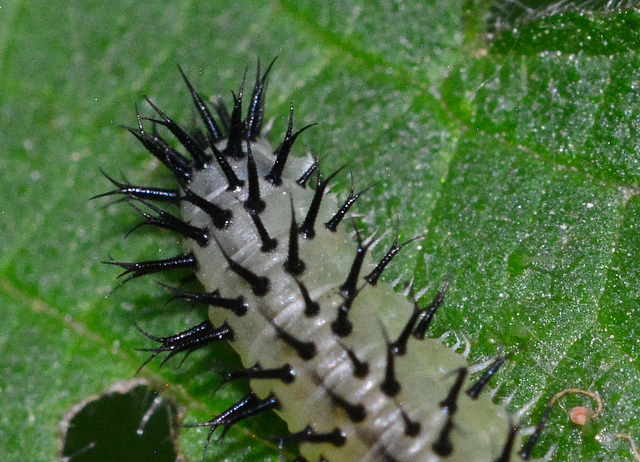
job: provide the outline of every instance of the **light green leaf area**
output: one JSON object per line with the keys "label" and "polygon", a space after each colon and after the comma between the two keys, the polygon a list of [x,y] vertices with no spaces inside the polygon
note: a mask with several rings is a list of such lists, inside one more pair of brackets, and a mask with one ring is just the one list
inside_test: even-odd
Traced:
{"label": "light green leaf area", "polygon": [[[266,62],[278,55],[269,83],[268,115],[275,118],[271,139],[276,143],[285,128],[290,100],[295,104],[295,126],[319,123],[301,136],[298,153],[309,151],[323,158],[324,173],[347,164],[358,188],[373,186],[356,208],[369,233],[398,228],[402,239],[427,235],[400,254],[386,279],[413,280],[416,288],[430,287],[423,304],[444,280],[451,280],[450,291],[433,327],[433,336],[451,332],[471,344],[473,364],[507,353],[511,358],[496,378],[497,400],[510,398],[513,411],[536,399],[534,408],[523,416],[523,427],[537,421],[549,395],[573,386],[600,393],[605,413],[584,430],[568,422],[566,410],[579,404],[594,406],[587,398],[567,397],[551,414],[550,423],[534,455],[541,457],[555,446],[553,461],[632,461],[628,443],[614,436],[623,431],[634,435],[640,401],[638,294],[640,287],[639,112],[640,63],[639,48],[640,14],[632,12],[602,16],[566,14],[534,22],[485,42],[482,7],[463,1],[357,2],[250,1],[136,2],[4,2],[0,11],[0,169],[5,198],[0,205],[0,304],[3,314],[0,326],[0,452],[3,460],[57,461],[59,421],[77,403],[135,375],[147,354],[134,349],[153,346],[135,328],[135,323],[153,334],[170,335],[202,321],[203,312],[180,303],[165,304],[169,297],[156,281],[177,283],[171,275],[135,280],[112,293],[119,270],[100,262],[167,258],[179,252],[179,238],[147,227],[123,237],[141,218],[124,203],[88,199],[111,188],[98,169],[140,185],[171,186],[170,176],[120,125],[135,125],[135,103],[150,116],[140,92],[148,95],[175,119],[190,125],[194,112],[176,66],[180,64],[202,94],[232,96],[246,67],[251,82],[257,57]],[[192,354],[179,368],[176,358],[161,368],[156,360],[140,373],[185,409],[184,423],[202,422],[225,410],[248,391],[241,383],[220,386],[222,372],[239,365],[228,347],[218,346]],[[225,440],[209,447],[206,460],[277,461],[277,445],[266,437],[284,428],[271,416],[232,427]],[[183,429],[179,441],[187,460],[201,460],[206,429]],[[344,195],[350,185],[349,174],[339,174],[333,190]]]}

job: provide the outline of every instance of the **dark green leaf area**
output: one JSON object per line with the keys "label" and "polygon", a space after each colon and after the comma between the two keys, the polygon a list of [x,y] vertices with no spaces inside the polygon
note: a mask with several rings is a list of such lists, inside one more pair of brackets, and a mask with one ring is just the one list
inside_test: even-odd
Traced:
{"label": "dark green leaf area", "polygon": [[529,150],[531,156],[539,156],[553,166],[562,166],[578,170],[609,183],[631,185],[640,179],[639,142],[632,134],[638,132],[638,62],[636,57],[627,55],[612,57],[566,56],[548,53],[530,57],[508,55],[501,59],[483,59],[476,62],[470,68],[453,72],[444,86],[443,95],[445,101],[470,130],[488,132],[505,141]]}
{"label": "dark green leaf area", "polygon": [[640,353],[640,288],[636,277],[640,272],[640,242],[638,238],[640,231],[640,200],[638,196],[634,196],[626,203],[624,220],[621,224],[619,232],[619,239],[613,251],[613,259],[608,268],[608,283],[605,288],[600,301],[601,309],[598,319],[600,325],[610,336],[610,341],[617,345],[620,350],[631,358],[636,358]]}
{"label": "dark green leaf area", "polygon": [[554,52],[565,54],[581,54],[593,56],[607,56],[621,53],[636,52],[640,46],[640,14],[635,9],[617,14],[598,12],[567,12],[550,16],[534,22],[520,24],[512,29],[496,33],[495,47],[499,50],[509,49],[523,55],[534,55],[539,53]]}

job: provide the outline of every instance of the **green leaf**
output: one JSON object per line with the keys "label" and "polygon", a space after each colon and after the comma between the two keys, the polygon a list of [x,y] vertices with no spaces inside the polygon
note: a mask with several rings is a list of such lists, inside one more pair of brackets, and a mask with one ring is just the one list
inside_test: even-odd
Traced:
{"label": "green leaf", "polygon": [[[119,126],[135,124],[135,103],[142,105],[142,91],[176,119],[188,123],[194,115],[176,65],[181,64],[201,93],[231,95],[247,66],[279,56],[269,83],[268,113],[275,118],[273,140],[285,129],[290,100],[296,107],[296,126],[320,122],[301,137],[302,145],[324,158],[324,172],[348,164],[359,187],[374,186],[357,208],[371,232],[398,227],[405,238],[426,234],[424,241],[393,267],[388,279],[403,275],[432,295],[442,280],[452,279],[447,300],[437,319],[433,335],[452,331],[472,342],[472,363],[495,357],[500,351],[513,355],[498,377],[500,398],[511,397],[512,411],[537,398],[535,409],[525,414],[523,426],[537,421],[549,396],[571,386],[600,393],[605,411],[586,432],[570,424],[562,408],[555,408],[535,457],[557,445],[553,460],[629,461],[629,444],[614,435],[635,431],[640,395],[637,307],[640,287],[640,218],[637,186],[640,175],[638,13],[564,14],[529,22],[484,41],[486,5],[472,2],[221,2],[24,2],[3,4],[0,10],[0,139],[4,154],[0,159],[5,195],[0,211],[0,301],[5,313],[0,328],[0,445],[4,460],[57,460],[59,422],[75,404],[133,376],[146,355],[134,350],[150,346],[133,325],[157,334],[171,334],[201,321],[202,313],[177,304],[165,305],[167,294],[151,279],[133,281],[112,293],[118,271],[100,261],[165,258],[179,251],[174,237],[149,230],[122,237],[139,219],[126,205],[88,198],[110,189],[99,168],[137,184],[170,185],[168,174]],[[140,373],[187,410],[184,423],[202,422],[225,409],[247,391],[240,386],[220,386],[217,362],[238,365],[227,347],[193,354],[179,369],[176,360],[162,368],[153,362]],[[277,460],[277,447],[265,436],[273,432],[274,418],[234,427],[223,442],[209,446],[208,460]],[[180,444],[188,459],[200,460],[206,430],[184,429]],[[334,190],[344,194],[351,180],[343,174]],[[564,407],[592,402],[567,396]]]}

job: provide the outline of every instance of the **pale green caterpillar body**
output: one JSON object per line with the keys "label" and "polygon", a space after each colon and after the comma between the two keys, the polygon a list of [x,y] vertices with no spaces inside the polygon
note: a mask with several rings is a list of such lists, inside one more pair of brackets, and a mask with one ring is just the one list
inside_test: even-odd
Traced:
{"label": "pale green caterpillar body", "polygon": [[[173,289],[176,296],[209,305],[209,320],[175,336],[160,338],[144,333],[162,344],[151,356],[167,351],[170,357],[182,351],[190,352],[217,340],[228,340],[240,356],[246,370],[232,377],[249,379],[252,393],[225,413],[197,426],[211,427],[207,443],[218,426],[226,428],[261,411],[274,409],[288,425],[291,435],[281,442],[299,444],[301,460],[341,462],[515,462],[523,459],[517,423],[502,405],[494,403],[488,393],[479,393],[505,359],[499,357],[482,376],[473,378],[464,356],[424,334],[445,293],[445,283],[429,308],[422,307],[377,279],[403,245],[395,241],[381,262],[373,262],[370,251],[377,239],[363,240],[345,218],[358,195],[352,192],[343,205],[326,189],[331,177],[323,178],[316,160],[289,156],[294,141],[303,130],[293,132],[293,110],[285,138],[275,150],[262,135],[266,77],[259,69],[246,114],[243,118],[243,88],[235,96],[231,112],[221,103],[214,104],[215,120],[209,107],[184,77],[204,127],[198,133],[188,133],[151,103],[160,118],[151,122],[169,130],[191,157],[183,156],[158,134],[147,132],[142,123],[132,132],[150,152],[172,171],[180,187],[172,189],[145,188],[116,182],[116,193],[127,195],[150,224],[173,230],[184,236],[184,253],[172,259],[152,262],[120,263],[129,279],[170,269],[191,269],[204,287],[203,293],[188,293]],[[181,214],[179,218],[151,202],[178,202]]]}

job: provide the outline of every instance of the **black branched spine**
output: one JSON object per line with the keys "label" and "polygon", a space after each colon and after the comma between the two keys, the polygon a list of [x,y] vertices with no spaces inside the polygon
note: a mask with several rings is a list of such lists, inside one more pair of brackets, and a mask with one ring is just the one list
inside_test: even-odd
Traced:
{"label": "black branched spine", "polygon": [[179,234],[194,241],[201,247],[205,247],[209,242],[208,230],[205,228],[193,226],[181,220],[175,216],[143,200],[139,201],[158,215],[151,215],[135,205],[134,203],[130,202],[130,206],[143,216],[146,220],[142,225],[156,226]]}
{"label": "black branched spine", "polygon": [[370,285],[375,286],[383,272],[395,256],[408,244],[413,242],[420,237],[414,238],[401,244],[398,244],[398,240],[396,236],[390,248],[382,259],[377,265],[371,273],[364,277],[364,278]]}
{"label": "black branched spine", "polygon": [[265,202],[261,199],[260,186],[260,181],[257,170],[257,167],[252,154],[250,144],[247,144],[247,167],[248,189],[248,196],[243,206],[248,210],[250,214],[259,214],[263,212],[266,206]]}
{"label": "black branched spine", "polygon": [[501,454],[494,462],[511,462],[512,460],[511,456],[519,428],[518,426],[513,424],[510,418],[510,426],[508,436],[506,440]]}
{"label": "black branched spine", "polygon": [[207,422],[189,425],[185,425],[184,428],[206,427],[210,428],[203,450],[205,454],[211,439],[214,431],[219,427],[224,427],[223,436],[235,424],[241,421],[268,411],[280,408],[280,403],[274,395],[270,395],[264,399],[260,399],[253,393],[251,393],[233,405],[221,414]]}
{"label": "black branched spine", "polygon": [[300,281],[296,278],[294,278],[303,298],[305,306],[304,313],[306,317],[311,318],[317,316],[320,312],[320,304],[317,302],[312,300],[309,293],[308,288]]}
{"label": "black branched spine", "polygon": [[552,408],[550,405],[547,405],[534,431],[520,450],[519,455],[525,460],[529,460],[532,452],[540,437],[549,419]]}
{"label": "black branched spine", "polygon": [[477,399],[484,388],[486,387],[490,380],[500,368],[506,361],[506,357],[498,357],[489,367],[477,381],[466,390],[467,395],[472,399]]}
{"label": "black branched spine", "polygon": [[137,349],[140,351],[152,352],[151,356],[139,367],[138,372],[154,358],[161,353],[168,352],[168,355],[162,361],[162,365],[174,356],[182,352],[186,352],[185,358],[193,352],[201,348],[214,342],[225,340],[233,340],[234,336],[230,327],[226,323],[217,329],[207,320],[193,327],[174,335],[166,337],[158,337],[151,334],[136,326],[141,333],[150,339],[161,344],[161,346],[156,348],[147,348]]}
{"label": "black branched spine", "polygon": [[148,103],[163,120],[153,119],[148,119],[152,122],[166,127],[184,147],[191,156],[194,162],[194,166],[197,170],[201,170],[210,162],[211,157],[203,151],[197,143],[175,122],[171,119],[162,111],[147,97],[145,97]]}
{"label": "black branched spine", "polygon": [[463,367],[458,369],[458,375],[446,398],[440,402],[440,406],[446,414],[446,422],[438,437],[432,446],[433,450],[439,455],[445,457],[451,454],[454,448],[450,438],[454,425],[453,420],[458,408],[457,401],[462,387],[467,375],[467,369]]}
{"label": "black branched spine", "polygon": [[224,139],[224,135],[222,131],[212,115],[209,109],[193,87],[180,67],[180,71],[187,86],[190,92],[195,106],[206,129],[208,142],[215,158],[221,170],[227,179],[229,191],[235,191],[243,186],[244,182],[238,178],[227,160],[221,151],[216,146],[217,143]]}
{"label": "black branched spine", "polygon": [[271,237],[258,214],[249,213],[250,216],[255,225],[262,244],[260,248],[261,252],[268,253],[274,251],[277,247],[278,242],[277,239]]}
{"label": "black branched spine", "polygon": [[278,380],[286,384],[290,384],[294,382],[295,378],[295,374],[293,369],[288,363],[278,368],[264,369],[257,362],[255,365],[249,368],[237,371],[227,373],[224,380],[225,383],[231,381],[240,379],[249,380]]}
{"label": "black branched spine", "polygon": [[197,293],[185,292],[176,288],[162,284],[163,288],[164,287],[172,293],[174,299],[177,298],[208,306],[219,307],[233,312],[236,316],[241,317],[245,315],[248,311],[248,306],[242,296],[240,296],[233,298],[222,297],[218,290],[211,292],[199,292]]}
{"label": "black branched spine", "polygon": [[407,350],[407,345],[410,337],[413,332],[422,312],[418,307],[416,302],[414,300],[414,309],[410,317],[405,326],[399,335],[396,341],[391,344],[392,349],[395,355],[400,356],[404,355]]}
{"label": "black branched spine", "polygon": [[352,333],[353,328],[353,324],[348,318],[350,310],[359,290],[357,285],[361,268],[367,251],[371,243],[364,246],[358,234],[358,245],[355,258],[352,263],[350,270],[344,283],[339,288],[341,294],[344,300],[342,304],[338,307],[337,317],[331,324],[332,332],[341,337],[345,337]]}
{"label": "black branched spine", "polygon": [[336,232],[338,226],[342,221],[352,206],[361,195],[369,189],[369,187],[359,192],[354,194],[353,175],[351,181],[351,186],[349,194],[347,198],[341,207],[331,219],[325,223],[325,227],[332,232]]}
{"label": "black branched spine", "polygon": [[272,167],[268,174],[264,178],[275,186],[280,186],[282,183],[282,174],[286,165],[292,147],[298,136],[307,129],[316,124],[311,124],[306,126],[294,133],[292,132],[293,128],[293,105],[290,106],[290,114],[288,126],[284,139],[275,152],[276,158]]}
{"label": "black branched spine", "polygon": [[206,128],[208,137],[210,143],[214,144],[224,139],[224,135],[208,108],[188,79],[182,68],[179,65],[178,68],[188,88],[193,100],[193,102]]}
{"label": "black branched spine", "polygon": [[384,394],[390,397],[396,396],[401,390],[400,382],[397,380],[395,372],[395,360],[396,354],[392,343],[387,342],[387,348],[385,374],[383,382],[381,383],[380,387]]}
{"label": "black branched spine", "polygon": [[137,111],[138,130],[128,127],[125,128],[137,138],[146,149],[150,153],[166,166],[173,174],[180,184],[187,184],[191,177],[191,169],[189,160],[175,150],[159,136],[155,134],[150,134],[144,130],[141,115]]}
{"label": "black branched spine", "polygon": [[256,79],[253,90],[245,124],[246,126],[246,140],[254,140],[260,135],[264,117],[264,113],[266,86],[266,82],[272,68],[277,58],[274,58],[262,76],[260,70],[260,60],[257,64]]}
{"label": "black branched spine", "polygon": [[329,181],[335,177],[342,169],[339,169],[331,175],[326,181],[323,181],[320,173],[318,170],[316,187],[313,198],[305,218],[299,229],[299,233],[306,239],[313,239],[316,233],[315,228],[316,219],[320,210],[322,199]]}
{"label": "black branched spine", "polygon": [[430,306],[425,310],[421,312],[417,325],[413,333],[414,337],[420,340],[424,339],[429,326],[433,319],[437,310],[442,304],[444,300],[449,283],[445,281],[440,287]]}
{"label": "black branched spine", "polygon": [[245,72],[238,95],[232,92],[234,103],[229,123],[228,132],[227,145],[223,152],[228,156],[235,159],[239,159],[244,157],[244,153],[243,144],[245,144],[245,125],[242,119],[242,101],[246,74]]}
{"label": "black branched spine", "polygon": [[176,256],[168,259],[137,262],[103,262],[103,263],[121,267],[126,270],[117,277],[120,278],[126,277],[121,283],[121,285],[133,279],[143,276],[171,270],[189,270],[196,271],[198,267],[198,263],[193,253],[189,253]]}
{"label": "black branched spine", "polygon": [[363,245],[359,238],[359,240],[356,255],[353,261],[346,279],[344,283],[339,288],[342,295],[346,300],[355,298],[358,292],[358,288],[357,286],[362,265],[370,244]]}
{"label": "black branched spine", "polygon": [[101,172],[117,189],[94,196],[90,199],[95,199],[108,196],[117,195],[121,195],[126,196],[132,199],[141,200],[148,200],[158,202],[176,203],[179,198],[179,189],[169,189],[149,187],[137,186],[127,183],[119,182],[108,175],[101,168]]}
{"label": "black branched spine", "polygon": [[343,410],[351,421],[357,423],[362,422],[367,416],[367,414],[365,406],[361,404],[355,404],[351,403],[344,398],[336,394],[332,391],[325,388],[327,394],[335,405]]}
{"label": "black branched spine", "polygon": [[319,165],[319,160],[316,158],[312,164],[306,169],[300,177],[296,180],[296,184],[303,188],[306,188],[308,182],[314,172],[318,169]]}
{"label": "black branched spine", "polygon": [[404,422],[405,428],[405,435],[414,438],[420,434],[422,427],[420,423],[413,420],[409,418],[409,417],[403,409],[400,409],[402,417]]}
{"label": "black branched spine", "polygon": [[298,339],[293,336],[280,327],[272,323],[272,324],[276,330],[278,337],[297,352],[298,356],[302,359],[306,361],[313,359],[317,353],[317,349],[315,343],[301,340]]}
{"label": "black branched spine", "polygon": [[288,254],[283,266],[286,272],[291,275],[296,276],[301,275],[305,268],[304,262],[300,259],[299,252],[298,230],[295,215],[294,204],[293,206],[293,199],[290,204],[291,219],[290,226],[289,237]]}
{"label": "black branched spine", "polygon": [[348,318],[349,313],[351,309],[351,306],[355,298],[345,300],[338,308],[336,319],[331,323],[331,328],[333,333],[340,337],[345,337],[351,334],[353,330],[353,325]]}
{"label": "black branched spine", "polygon": [[291,434],[279,440],[281,444],[299,444],[303,443],[320,444],[330,444],[337,447],[345,446],[346,440],[346,436],[338,427],[332,431],[323,433],[316,432],[309,426],[299,432]]}
{"label": "black branched spine", "polygon": [[223,255],[231,271],[237,275],[250,285],[252,292],[257,296],[264,296],[270,291],[270,280],[265,276],[260,276],[233,260],[216,239],[218,247]]}
{"label": "black branched spine", "polygon": [[354,373],[354,376],[358,378],[363,379],[367,377],[369,373],[369,364],[366,362],[359,359],[355,353],[351,348],[344,347],[348,357],[352,364]]}
{"label": "black branched spine", "polygon": [[199,208],[208,215],[216,229],[220,230],[226,228],[231,222],[233,215],[232,211],[227,209],[222,208],[200,196],[184,185],[182,188],[184,195],[180,198],[194,205]]}

